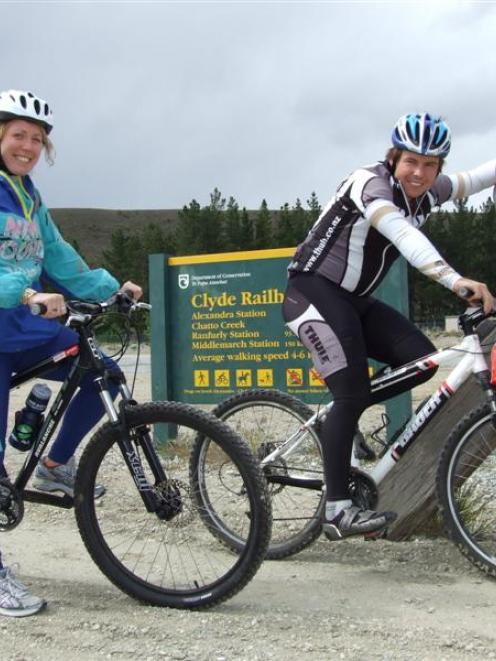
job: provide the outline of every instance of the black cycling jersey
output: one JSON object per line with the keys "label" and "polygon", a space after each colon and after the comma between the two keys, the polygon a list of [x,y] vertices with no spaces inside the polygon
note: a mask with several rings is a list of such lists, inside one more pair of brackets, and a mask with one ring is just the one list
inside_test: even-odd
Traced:
{"label": "black cycling jersey", "polygon": [[[433,207],[439,206],[450,198],[453,186],[450,177],[443,175],[438,177],[434,186],[415,203],[415,208],[411,209],[409,202],[399,182],[394,177],[387,162],[381,162],[357,170],[340,185],[336,194],[326,207],[303,243],[299,245],[289,268],[290,272],[312,272],[321,275],[338,284],[348,291],[361,295],[369,293],[379,285],[394,261],[400,253],[394,241],[374,226],[374,219],[380,218],[382,224],[397,220],[399,216],[413,228],[417,229],[425,223]],[[431,254],[418,261],[413,253],[422,251],[427,240],[421,232],[415,232],[408,250],[417,267],[442,259],[432,245]],[[399,238],[402,228],[400,223],[395,231]]]}

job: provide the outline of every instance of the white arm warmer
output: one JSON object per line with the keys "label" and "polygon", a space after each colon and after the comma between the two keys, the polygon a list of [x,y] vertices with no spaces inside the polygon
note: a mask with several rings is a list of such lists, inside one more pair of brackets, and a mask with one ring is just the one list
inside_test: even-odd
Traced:
{"label": "white arm warmer", "polygon": [[452,185],[453,190],[450,199],[457,199],[467,197],[473,194],[481,191],[496,184],[496,158],[483,164],[471,170],[449,175]]}
{"label": "white arm warmer", "polygon": [[384,236],[391,241],[408,262],[427,276],[452,290],[455,283],[461,277],[443,258],[423,233],[414,227],[404,218],[396,207],[386,200],[377,200],[367,207],[366,215],[369,219],[371,225]]}

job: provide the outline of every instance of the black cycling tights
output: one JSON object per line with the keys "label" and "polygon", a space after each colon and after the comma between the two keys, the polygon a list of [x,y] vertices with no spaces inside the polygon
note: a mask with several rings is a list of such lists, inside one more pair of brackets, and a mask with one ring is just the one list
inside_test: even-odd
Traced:
{"label": "black cycling tights", "polygon": [[[437,351],[429,339],[405,317],[393,308],[371,297],[360,297],[346,291],[323,277],[311,274],[298,274],[290,279],[283,310],[284,317],[294,330],[296,324],[299,338],[312,353],[315,362],[333,396],[334,403],[322,426],[322,447],[328,500],[349,499],[349,476],[353,439],[362,412],[370,405],[388,399],[409,389],[412,384],[408,382],[381,392],[380,397],[371,395],[367,359],[371,358],[393,367],[398,366]],[[431,378],[433,373],[429,372],[424,380]],[[421,383],[416,376],[416,384]],[[311,323],[311,332],[307,329]]]}

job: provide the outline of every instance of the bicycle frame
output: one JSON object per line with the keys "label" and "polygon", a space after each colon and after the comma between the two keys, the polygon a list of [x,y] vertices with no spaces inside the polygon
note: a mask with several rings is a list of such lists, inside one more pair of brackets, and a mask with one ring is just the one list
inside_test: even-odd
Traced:
{"label": "bicycle frame", "polygon": [[[421,375],[425,370],[439,367],[456,361],[456,365],[443,382],[429,398],[411,418],[402,432],[385,455],[369,473],[376,484],[380,483],[405,452],[415,441],[423,430],[442,409],[449,400],[472,374],[477,378],[482,374],[487,372],[487,365],[483,355],[479,338],[476,333],[465,337],[461,343],[450,348],[436,352],[425,358],[415,362],[412,367],[401,368],[394,370],[383,379],[371,380],[372,388],[382,386],[383,380],[393,383],[398,374],[417,369]],[[490,400],[495,414],[496,408],[494,396],[490,396]]]}
{"label": "bicycle frame", "polygon": [[[488,369],[475,328],[479,322],[488,316],[477,310],[476,313],[461,315],[460,320],[466,317],[462,325],[465,336],[460,344],[441,350],[412,362],[396,368],[389,368],[371,379],[371,392],[375,394],[402,381],[409,381],[409,389],[416,386],[415,380],[418,376],[418,383],[423,382],[426,372],[435,372],[438,367],[455,362],[454,368],[439,387],[411,418],[382,458],[368,473],[377,486],[419,436],[421,432],[441,410],[447,402],[473,373],[489,399],[493,416],[493,423],[496,427],[496,398],[495,393],[489,382]],[[308,431],[325,418],[333,405],[332,401],[321,408],[281,445],[261,461],[262,467],[269,465],[278,459],[286,459],[302,442]],[[288,485],[317,490],[322,488],[323,484],[322,480],[281,475],[267,475],[268,481]],[[358,467],[360,464],[353,454],[352,465]]]}
{"label": "bicycle frame", "polygon": [[[37,438],[14,482],[15,488],[19,491],[24,491],[24,500],[54,504],[63,507],[72,507],[72,499],[67,496],[55,496],[38,492],[25,490],[25,487],[54,432],[57,425],[64,413],[82,377],[75,374],[79,363],[75,360],[54,401],[47,412],[44,421]],[[32,379],[43,376],[51,371],[67,362],[78,355],[80,351],[79,345],[73,345],[67,349],[40,362],[28,369],[13,376],[11,380],[11,389],[15,388]]]}
{"label": "bicycle frame", "polygon": [[[158,502],[146,477],[141,460],[130,441],[128,428],[125,419],[125,405],[134,403],[122,371],[110,374],[105,365],[103,355],[98,346],[93,331],[89,325],[90,315],[69,315],[67,325],[73,325],[79,335],[80,343],[69,347],[63,351],[56,354],[13,376],[11,380],[11,389],[19,386],[30,380],[44,375],[72,360],[68,373],[54,401],[48,410],[36,440],[14,482],[15,489],[23,495],[24,500],[68,508],[73,507],[73,498],[67,495],[59,496],[26,489],[26,485],[85,374],[90,370],[95,374],[94,383],[99,392],[108,420],[122,431],[118,442],[124,458],[147,510],[151,512],[156,511]],[[147,438],[141,444],[156,482],[166,482],[166,477],[154,451],[149,446]],[[118,384],[121,401],[117,412],[107,386],[109,378]]]}

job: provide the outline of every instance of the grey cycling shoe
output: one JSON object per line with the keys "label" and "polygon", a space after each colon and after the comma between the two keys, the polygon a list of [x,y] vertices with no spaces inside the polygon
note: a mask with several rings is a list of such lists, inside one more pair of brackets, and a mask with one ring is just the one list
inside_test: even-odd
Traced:
{"label": "grey cycling shoe", "polygon": [[45,600],[34,595],[27,588],[14,574],[11,568],[4,567],[0,571],[0,614],[13,617],[23,617],[33,615],[45,608],[46,604]]}
{"label": "grey cycling shoe", "polygon": [[[73,498],[76,474],[76,464],[73,456],[66,464],[62,464],[55,467],[49,468],[41,461],[36,468],[35,474],[34,487],[38,490],[47,492],[60,491]],[[96,484],[94,490],[94,498],[98,500],[105,492],[105,486]]]}
{"label": "grey cycling shoe", "polygon": [[397,513],[388,511],[384,512],[377,512],[370,510],[363,510],[353,504],[352,506],[344,510],[332,521],[324,521],[322,528],[324,533],[329,540],[334,541],[340,540],[344,538],[356,535],[375,536],[385,532],[386,528],[397,518]]}

